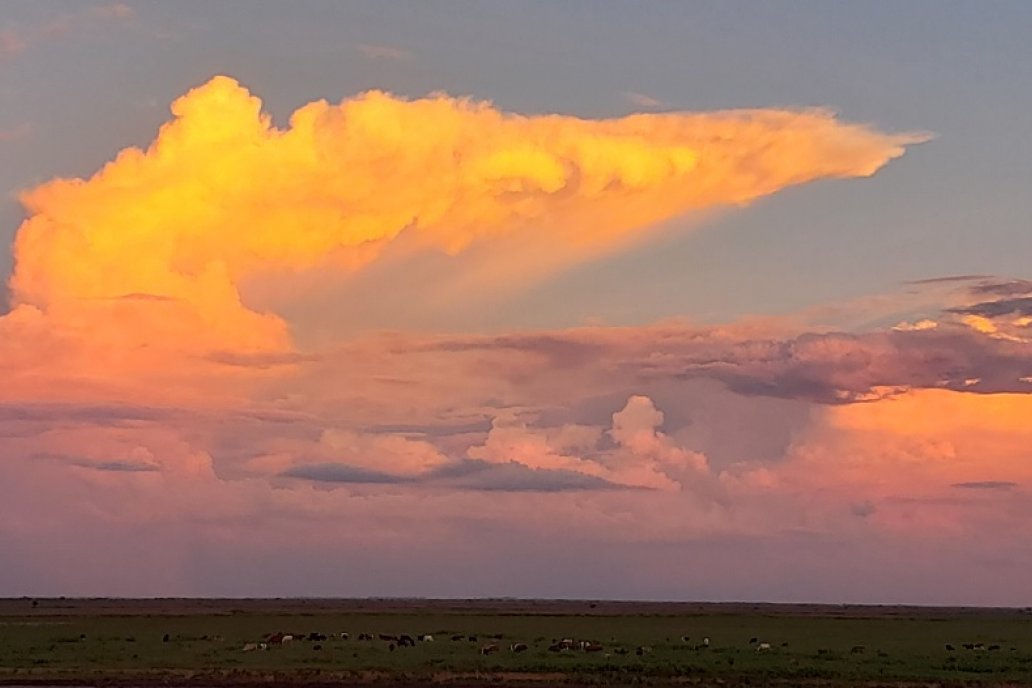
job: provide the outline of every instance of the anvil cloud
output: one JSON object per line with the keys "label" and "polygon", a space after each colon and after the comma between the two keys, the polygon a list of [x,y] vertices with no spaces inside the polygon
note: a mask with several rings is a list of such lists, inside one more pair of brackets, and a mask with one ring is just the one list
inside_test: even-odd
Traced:
{"label": "anvil cloud", "polygon": [[487,103],[438,95],[411,102],[373,91],[333,106],[321,101],[297,109],[286,129],[275,128],[258,100],[231,78],[217,77],[172,103],[173,117],[146,151],[126,149],[91,179],[57,179],[22,194],[29,218],[16,234],[14,272],[9,281],[13,308],[2,328],[46,328],[51,339],[88,340],[90,368],[141,373],[173,354],[289,352],[293,347],[289,324],[275,313],[255,310],[242,300],[243,283],[320,269],[342,277],[376,262],[386,251],[476,253],[476,263],[462,266],[482,289],[529,282],[541,275],[628,245],[658,223],[691,211],[747,202],[791,185],[818,179],[869,175],[921,137],[885,135],[861,126],[843,124],[826,111],[755,110],[704,114],[635,115],[616,120],[592,121],[557,115],[531,117],[502,113]]}

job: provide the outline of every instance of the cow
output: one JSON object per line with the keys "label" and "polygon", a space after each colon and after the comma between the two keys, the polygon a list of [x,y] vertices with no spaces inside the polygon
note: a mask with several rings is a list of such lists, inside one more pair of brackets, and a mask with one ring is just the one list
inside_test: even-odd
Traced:
{"label": "cow", "polygon": [[708,637],[704,637],[702,642],[702,646],[708,648],[710,645],[710,638]]}
{"label": "cow", "polygon": [[245,643],[242,649],[243,653],[244,652],[256,651],[258,648],[258,644],[251,642],[249,643]]}
{"label": "cow", "polygon": [[342,640],[349,640],[350,638],[350,634],[346,632],[343,632],[339,633],[339,638]]}
{"label": "cow", "polygon": [[463,634],[456,634],[451,636],[451,640],[454,641],[461,641],[465,640],[466,636]]}
{"label": "cow", "polygon": [[567,649],[559,643],[557,642],[548,646],[547,650],[551,652],[561,652]]}
{"label": "cow", "polygon": [[624,655],[628,654],[628,650],[627,649],[622,647],[617,647],[619,648],[614,649],[614,653],[618,655]]}
{"label": "cow", "polygon": [[758,642],[758,638],[757,637],[753,637],[749,639],[749,644],[755,644]]}
{"label": "cow", "polygon": [[361,633],[357,636],[359,641],[370,641],[374,640],[374,636],[369,633]]}
{"label": "cow", "polygon": [[572,650],[576,645],[576,641],[572,638],[564,638],[558,642],[563,649]]}
{"label": "cow", "polygon": [[170,641],[170,635],[167,633],[165,633],[162,638],[162,642],[166,643]]}
{"label": "cow", "polygon": [[397,637],[393,635],[381,633],[377,635],[381,641],[389,642],[393,642],[397,641]]}
{"label": "cow", "polygon": [[951,644],[946,644],[944,649],[948,652],[953,652],[955,649],[953,645]]}
{"label": "cow", "polygon": [[974,644],[972,643],[964,643],[963,642],[962,647],[967,650],[973,650],[974,648]]}
{"label": "cow", "polygon": [[416,644],[414,639],[410,635],[403,634],[397,637],[397,642],[399,647],[415,647]]}
{"label": "cow", "polygon": [[761,642],[757,644],[756,652],[767,652],[771,651],[771,644],[768,642]]}
{"label": "cow", "polygon": [[652,648],[648,646],[637,646],[635,653],[638,656],[643,656],[652,652]]}
{"label": "cow", "polygon": [[434,642],[434,637],[430,634],[423,634],[418,636],[418,639],[422,642]]}
{"label": "cow", "polygon": [[603,651],[604,648],[602,644],[597,642],[591,641],[587,641],[582,646],[582,650],[585,652],[598,652]]}
{"label": "cow", "polygon": [[482,655],[488,655],[499,652],[500,649],[498,643],[490,643],[481,647],[480,651]]}
{"label": "cow", "polygon": [[1002,648],[997,644],[993,644],[988,647],[989,652],[990,651],[998,651]]}
{"label": "cow", "polygon": [[477,642],[477,636],[475,635],[469,635],[468,638],[468,642],[475,643]]}
{"label": "cow", "polygon": [[312,632],[308,634],[307,639],[308,641],[317,642],[324,642],[327,640],[327,636],[321,633],[317,632]]}
{"label": "cow", "polygon": [[509,648],[511,653],[519,653],[527,651],[529,649],[526,643],[519,642],[517,643],[512,643]]}
{"label": "cow", "polygon": [[856,645],[851,648],[851,654],[863,654],[865,651],[865,646],[861,645]]}
{"label": "cow", "polygon": [[690,636],[688,635],[684,635],[682,636],[681,637],[681,642],[686,643],[690,642]]}

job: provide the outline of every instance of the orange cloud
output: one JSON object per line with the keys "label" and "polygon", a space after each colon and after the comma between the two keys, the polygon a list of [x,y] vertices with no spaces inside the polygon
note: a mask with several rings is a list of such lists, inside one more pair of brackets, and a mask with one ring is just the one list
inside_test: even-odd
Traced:
{"label": "orange cloud", "polygon": [[742,204],[787,186],[820,178],[870,175],[922,136],[887,136],[862,126],[843,124],[826,111],[753,110],[699,114],[635,115],[617,120],[593,121],[555,115],[531,117],[502,113],[487,103],[438,95],[410,102],[375,91],[332,105],[319,101],[298,109],[285,130],[274,127],[257,99],[229,77],[217,77],[172,103],[173,116],[147,150],[126,149],[90,179],[58,179],[21,194],[29,216],[18,232],[14,247],[16,268],[9,282],[14,321],[45,317],[49,329],[127,358],[141,357],[143,368],[176,353],[202,357],[224,350],[252,353],[290,351],[288,325],[277,315],[250,308],[241,295],[241,284],[278,271],[292,273],[319,268],[346,275],[378,259],[389,245],[456,254],[475,248],[499,247],[488,274],[491,280],[525,282],[544,272],[591,258],[642,236],[650,225],[687,212],[723,204]]}

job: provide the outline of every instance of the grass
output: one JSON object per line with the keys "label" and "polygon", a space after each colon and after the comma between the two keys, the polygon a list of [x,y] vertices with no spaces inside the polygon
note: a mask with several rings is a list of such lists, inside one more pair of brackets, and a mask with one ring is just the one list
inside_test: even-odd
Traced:
{"label": "grass", "polygon": [[[574,676],[753,678],[766,680],[815,679],[843,682],[925,681],[1032,684],[1032,616],[1006,610],[976,614],[926,611],[912,616],[877,613],[840,616],[778,610],[722,612],[718,608],[699,614],[629,613],[556,614],[430,609],[407,612],[338,612],[331,607],[312,612],[249,610],[179,614],[0,613],[0,679],[9,683],[24,679],[130,677],[198,671],[244,676],[276,675],[302,677],[378,672],[390,676],[426,676],[451,672],[509,673],[559,673]],[[243,652],[244,643],[259,641],[277,631],[352,635],[350,640],[300,641],[262,651]],[[435,642],[390,651],[387,641],[356,641],[358,633],[433,634]],[[605,653],[550,652],[547,645],[563,637],[598,640],[605,646]],[[479,651],[491,635],[501,635],[501,652],[484,657]],[[999,651],[962,650],[963,642],[1001,646]],[[516,655],[507,650],[511,642],[527,642],[530,651]],[[449,640],[454,634],[475,635],[478,642]],[[759,653],[750,640],[770,643],[771,650]],[[634,651],[641,645],[652,649],[640,657]],[[709,647],[699,647],[707,636]],[[947,642],[958,649],[946,651]]]}

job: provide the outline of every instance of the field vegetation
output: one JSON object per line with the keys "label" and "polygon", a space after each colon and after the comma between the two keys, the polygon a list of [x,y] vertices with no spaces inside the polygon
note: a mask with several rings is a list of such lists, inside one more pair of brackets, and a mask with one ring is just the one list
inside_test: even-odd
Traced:
{"label": "field vegetation", "polygon": [[[575,603],[546,604],[367,601],[225,601],[222,605],[171,601],[155,603],[8,600],[0,604],[0,681],[8,684],[193,682],[253,683],[265,681],[309,683],[456,681],[460,682],[542,680],[583,684],[656,682],[831,683],[932,683],[1032,684],[1032,615],[1022,610],[944,610],[871,607],[808,607]],[[380,636],[427,636],[410,648]],[[287,643],[269,642],[270,637],[285,633],[295,637]],[[574,641],[572,649],[555,649],[564,638]],[[594,652],[581,649],[580,641],[595,642]],[[520,642],[526,650],[511,651]]]}

